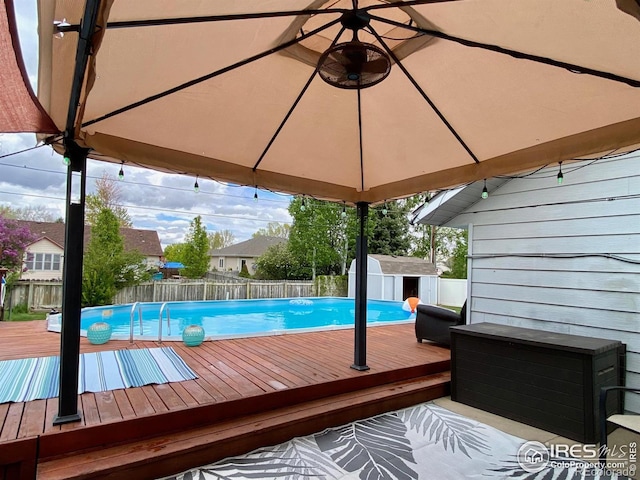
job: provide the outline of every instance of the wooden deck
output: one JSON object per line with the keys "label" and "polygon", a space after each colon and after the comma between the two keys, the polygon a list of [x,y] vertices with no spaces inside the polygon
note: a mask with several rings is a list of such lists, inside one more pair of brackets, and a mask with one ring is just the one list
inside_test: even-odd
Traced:
{"label": "wooden deck", "polygon": [[[37,451],[38,478],[69,478],[71,470],[79,478],[152,478],[273,443],[393,409],[400,408],[448,394],[450,353],[448,349],[416,342],[412,323],[368,328],[367,362],[370,370],[361,373],[348,367],[353,363],[353,330],[341,330],[207,342],[198,347],[186,347],[180,342],[168,342],[198,375],[196,380],[80,395],[78,405],[83,421],[54,427],[52,421],[57,411],[57,398],[0,405],[0,466],[5,452],[17,450],[26,454],[22,471],[29,471],[28,459]],[[0,326],[0,360],[59,354],[60,334],[47,332],[44,322],[2,322]],[[111,341],[104,345],[90,345],[84,337],[81,341],[81,352],[158,346],[155,342]]]}

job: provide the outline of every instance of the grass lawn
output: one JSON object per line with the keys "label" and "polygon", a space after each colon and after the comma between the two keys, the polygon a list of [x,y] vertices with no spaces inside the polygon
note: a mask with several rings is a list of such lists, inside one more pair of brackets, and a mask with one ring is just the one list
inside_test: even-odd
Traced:
{"label": "grass lawn", "polygon": [[9,311],[5,311],[4,316],[4,320],[7,321],[23,321],[38,320],[42,320],[46,319],[47,312],[23,313],[13,312],[9,313]]}
{"label": "grass lawn", "polygon": [[456,313],[460,313],[462,307],[458,307],[443,305],[438,305],[438,306],[455,311]]}

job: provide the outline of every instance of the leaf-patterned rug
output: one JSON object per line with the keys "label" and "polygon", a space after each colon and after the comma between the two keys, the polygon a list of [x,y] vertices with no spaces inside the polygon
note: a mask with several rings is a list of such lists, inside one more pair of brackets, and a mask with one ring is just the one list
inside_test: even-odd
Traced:
{"label": "leaf-patterned rug", "polygon": [[483,479],[554,480],[626,478],[611,472],[598,471],[592,465],[577,460],[557,457],[550,460],[571,460],[573,467],[552,467],[553,461],[543,468],[522,469],[518,454],[524,440],[450,411],[432,403],[425,403],[410,408],[388,413],[304,437],[300,437],[279,445],[259,449],[245,455],[229,458],[170,477],[165,480],[277,479],[282,480],[314,479],[369,480],[398,479],[402,480],[429,479],[439,480],[472,478]]}

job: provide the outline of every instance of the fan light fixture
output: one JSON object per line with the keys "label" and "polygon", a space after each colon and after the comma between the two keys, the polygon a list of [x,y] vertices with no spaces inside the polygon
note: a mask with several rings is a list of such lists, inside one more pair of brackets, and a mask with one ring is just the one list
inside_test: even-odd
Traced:
{"label": "fan light fixture", "polygon": [[344,27],[353,31],[353,37],[351,41],[337,44],[332,46],[321,55],[318,64],[318,72],[321,78],[329,84],[338,88],[349,89],[360,89],[372,86],[382,81],[390,74],[391,60],[385,51],[375,45],[359,41],[357,32],[369,25],[370,20],[366,12],[344,12],[341,22]]}

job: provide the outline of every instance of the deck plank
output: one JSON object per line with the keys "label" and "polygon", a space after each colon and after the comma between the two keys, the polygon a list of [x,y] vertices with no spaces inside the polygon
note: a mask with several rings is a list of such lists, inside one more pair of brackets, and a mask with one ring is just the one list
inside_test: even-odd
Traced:
{"label": "deck plank", "polygon": [[13,440],[17,439],[24,408],[24,402],[17,403],[10,403],[8,410],[0,435],[0,442]]}
{"label": "deck plank", "polygon": [[36,401],[25,402],[24,408],[19,430],[17,437],[20,438],[25,438],[39,435],[44,430],[44,422],[46,415],[46,400],[34,400]]}
{"label": "deck plank", "polygon": [[[301,392],[307,399],[312,391],[321,394],[347,388],[379,377],[388,382],[396,377],[428,370],[432,364],[441,364],[440,371],[448,365],[450,353],[447,349],[426,343],[416,343],[412,324],[397,325],[369,328],[367,334],[367,360],[370,370],[364,373],[350,368],[353,361],[354,330],[321,331],[297,334],[230,339],[204,343],[196,347],[186,347],[180,342],[166,342],[161,346],[171,346],[198,375],[197,379],[184,382],[139,387],[100,393],[84,393],[78,397],[78,408],[83,421],[54,427],[52,422],[57,410],[57,398],[34,402],[0,404],[0,443],[28,436],[65,434],[76,435],[87,429],[121,425],[135,421],[152,422],[159,416],[178,414],[190,415],[191,409],[212,408],[207,416],[234,415],[237,403],[242,411],[250,411],[256,407],[275,408],[281,400],[296,402]],[[43,322],[1,322],[0,327],[0,360],[38,356],[59,355],[60,335],[46,331]],[[81,352],[158,347],[155,341],[110,341],[102,345],[92,345],[82,337]],[[178,420],[171,420],[177,428],[180,424]]]}

